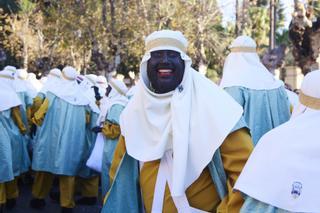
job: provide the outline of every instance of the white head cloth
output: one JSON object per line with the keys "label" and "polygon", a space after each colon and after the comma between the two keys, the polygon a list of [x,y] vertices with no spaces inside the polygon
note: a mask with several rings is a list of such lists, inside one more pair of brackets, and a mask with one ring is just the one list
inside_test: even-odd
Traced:
{"label": "white head cloth", "polygon": [[99,92],[100,96],[104,96],[106,92],[106,89],[108,86],[107,80],[105,76],[97,76],[96,81],[96,85],[98,86],[99,90]]}
{"label": "white head cloth", "polygon": [[37,76],[33,73],[28,73],[27,81],[28,79],[28,81],[36,90],[38,92],[40,91],[43,85],[42,84],[36,77]]}
{"label": "white head cloth", "polygon": [[121,81],[116,79],[110,79],[109,81],[109,85],[110,85],[112,89],[109,94],[108,97],[104,95],[103,98],[100,103],[100,107],[101,111],[99,117],[97,121],[97,125],[100,125],[104,122],[108,112],[113,105],[118,104],[124,106],[126,106],[128,102],[128,98],[126,96],[128,89],[125,84]]}
{"label": "white head cloth", "polygon": [[80,87],[76,81],[76,79],[78,75],[78,73],[75,68],[74,68],[70,66],[67,66],[63,68],[62,73],[61,84],[60,82],[59,87],[53,88],[52,88],[50,92],[51,92],[60,98],[73,105],[89,105],[90,101],[89,100],[83,93]]}
{"label": "white head cloth", "polygon": [[97,76],[92,74],[88,74],[90,75],[81,76],[81,80],[82,79],[79,85],[83,91],[84,95],[90,100],[90,106],[92,110],[96,113],[100,113],[99,107],[97,106],[93,86],[96,86],[96,84],[95,80]]}
{"label": "white head cloth", "polygon": [[290,211],[297,212],[320,212],[320,205],[318,191],[320,184],[319,180],[320,174],[319,163],[320,165],[320,144],[318,140],[319,136],[320,110],[320,89],[319,85],[320,79],[320,71],[314,71],[306,75],[302,84],[300,99],[300,108],[296,115],[287,122],[264,135],[260,140],[255,148],[236,183],[235,188],[252,197],[258,200],[276,207]]}
{"label": "white head cloth", "polygon": [[239,36],[234,40],[229,48],[231,49],[231,53],[227,57],[224,64],[223,72],[223,76],[220,85],[223,88],[235,86],[240,86],[245,87],[250,89],[261,90],[268,90],[278,88],[283,85],[283,82],[275,79],[274,77],[260,61],[260,59],[256,51],[256,45],[255,41],[251,38],[247,36]]}
{"label": "white head cloth", "polygon": [[15,83],[16,92],[25,92],[27,93],[29,97],[33,98],[36,97],[37,93],[37,91],[35,87],[27,80],[28,76],[28,73],[26,69],[17,69],[16,76],[15,75],[15,80],[14,85]]}
{"label": "white head cloth", "polygon": [[[146,52],[140,65],[140,80],[137,85],[136,92],[122,113],[120,120],[121,133],[125,138],[126,146],[128,154],[139,161],[146,162],[161,159],[167,150],[172,149],[173,153],[172,187],[171,192],[171,196],[180,196],[184,194],[187,187],[191,185],[200,175],[203,170],[212,159],[214,153],[219,147],[241,117],[242,109],[228,94],[209,80],[191,68],[191,59],[186,55],[187,41],[181,32],[166,30],[154,32],[146,38]],[[150,52],[157,50],[173,50],[179,52],[185,63],[184,77],[180,85],[173,91],[163,94],[157,94],[151,91],[149,87],[149,80],[147,76],[147,62],[150,58]]]}
{"label": "white head cloth", "polygon": [[19,98],[16,93],[14,86],[14,79],[15,71],[7,69],[7,70],[0,71],[0,111],[3,111],[11,108],[15,106],[21,105],[21,102]]}
{"label": "white head cloth", "polygon": [[59,86],[61,84],[61,80],[62,76],[60,69],[56,68],[55,68],[51,70],[50,71],[48,75],[47,74],[46,81],[44,83],[42,88],[40,92],[44,94],[48,93],[47,92],[47,91],[51,92],[52,90],[56,90]]}

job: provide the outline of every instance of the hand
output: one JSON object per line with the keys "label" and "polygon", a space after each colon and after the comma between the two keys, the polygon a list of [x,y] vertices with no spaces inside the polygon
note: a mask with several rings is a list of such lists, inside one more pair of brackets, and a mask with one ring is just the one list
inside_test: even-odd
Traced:
{"label": "hand", "polygon": [[90,130],[96,133],[98,133],[102,131],[102,128],[98,126],[96,126],[94,127]]}

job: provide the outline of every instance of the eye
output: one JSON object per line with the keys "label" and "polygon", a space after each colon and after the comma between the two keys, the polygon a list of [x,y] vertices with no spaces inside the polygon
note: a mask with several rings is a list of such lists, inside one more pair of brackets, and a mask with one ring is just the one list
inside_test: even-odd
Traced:
{"label": "eye", "polygon": [[171,51],[169,53],[168,51],[168,56],[172,58],[179,57],[180,55],[180,53],[179,52]]}

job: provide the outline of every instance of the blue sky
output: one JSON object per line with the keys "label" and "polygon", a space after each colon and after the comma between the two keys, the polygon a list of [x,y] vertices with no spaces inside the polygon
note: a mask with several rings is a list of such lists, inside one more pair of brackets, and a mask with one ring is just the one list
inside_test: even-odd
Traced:
{"label": "blue sky", "polygon": [[[221,10],[223,14],[223,21],[226,22],[234,22],[235,20],[235,4],[236,0],[218,0],[218,3]],[[293,11],[294,4],[294,0],[280,0],[281,4],[282,2],[285,8],[286,19],[286,23],[285,27],[288,28],[291,19],[291,15]],[[240,0],[239,0],[240,2],[242,1]]]}

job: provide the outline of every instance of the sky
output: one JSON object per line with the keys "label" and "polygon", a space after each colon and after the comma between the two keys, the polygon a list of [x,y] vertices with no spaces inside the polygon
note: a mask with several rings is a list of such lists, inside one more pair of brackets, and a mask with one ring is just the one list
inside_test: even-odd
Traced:
{"label": "sky", "polygon": [[[218,0],[218,4],[223,14],[223,21],[224,23],[229,22],[234,22],[235,20],[235,4],[236,0]],[[293,11],[294,4],[294,0],[280,0],[280,2],[284,5],[286,18],[285,28],[288,28],[289,25],[291,20],[291,15]],[[241,0],[240,1],[241,3]]]}

